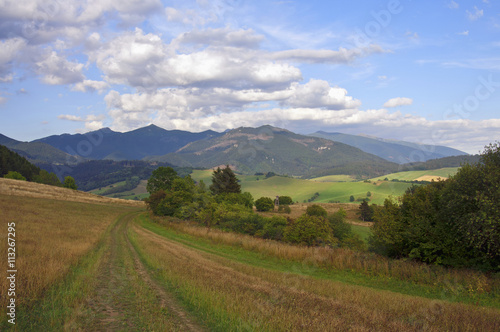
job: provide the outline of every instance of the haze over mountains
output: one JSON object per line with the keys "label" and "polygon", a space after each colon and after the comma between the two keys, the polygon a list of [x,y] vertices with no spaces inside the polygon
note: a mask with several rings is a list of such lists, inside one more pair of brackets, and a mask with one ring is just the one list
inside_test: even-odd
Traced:
{"label": "haze over mountains", "polygon": [[318,132],[310,135],[300,135],[287,130],[269,126],[263,126],[256,128],[238,128],[222,133],[207,131],[198,133],[176,130],[166,130],[153,125],[122,133],[106,128],[84,134],[69,134],[55,135],[28,142],[18,142],[0,134],[0,143],[12,149],[37,163],[76,163],[85,160],[138,160],[166,162],[178,166],[201,168],[209,168],[227,164],[233,165],[241,173],[272,172],[297,176],[306,176],[336,174],[377,175],[396,170],[399,164],[467,154],[458,150],[440,146],[424,146],[408,142],[388,141],[381,139],[335,133]]}

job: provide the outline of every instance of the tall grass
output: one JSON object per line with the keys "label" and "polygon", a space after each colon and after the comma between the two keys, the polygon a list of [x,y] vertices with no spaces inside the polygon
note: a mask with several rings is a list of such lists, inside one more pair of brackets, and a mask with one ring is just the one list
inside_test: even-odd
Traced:
{"label": "tall grass", "polygon": [[[1,224],[0,257],[7,261],[7,248],[6,241],[7,223],[16,222],[16,266],[17,270],[16,291],[16,305],[27,306],[41,298],[45,291],[52,285],[61,280],[76,263],[96,245],[109,225],[121,214],[131,208],[119,206],[98,205],[28,197],[0,195],[0,210],[2,214]],[[0,272],[0,280],[1,315],[5,312],[7,297],[6,268]]]}
{"label": "tall grass", "polygon": [[196,237],[208,239],[214,243],[235,246],[282,260],[296,261],[309,266],[330,270],[337,270],[357,273],[370,277],[392,280],[396,280],[419,285],[429,286],[439,291],[448,298],[464,298],[472,302],[500,307],[500,277],[496,275],[491,275],[472,270],[449,269],[441,266],[432,266],[416,262],[401,260],[395,260],[371,253],[356,251],[346,248],[313,247],[297,246],[271,240],[266,240],[246,235],[227,232],[215,229],[209,229],[185,222],[177,223],[168,221],[162,218],[154,218],[156,222],[165,226]]}
{"label": "tall grass", "polygon": [[[245,330],[272,331],[346,331],[350,330],[367,331],[418,331],[422,330],[437,331],[459,330],[468,331],[494,331],[500,327],[500,318],[498,310],[404,295],[339,282],[261,268],[196,249],[196,238],[185,244],[161,236],[136,225],[133,229],[135,243],[143,258],[160,279],[207,322],[214,330],[227,331]],[[204,237],[212,237],[213,241],[227,241],[239,246],[252,248],[256,244],[242,237],[220,232],[202,230],[178,225],[179,230],[187,230]],[[287,248],[262,240],[259,248],[286,257],[304,257],[299,248]],[[321,249],[311,249],[310,253],[323,257],[317,261],[328,261],[328,253]]]}

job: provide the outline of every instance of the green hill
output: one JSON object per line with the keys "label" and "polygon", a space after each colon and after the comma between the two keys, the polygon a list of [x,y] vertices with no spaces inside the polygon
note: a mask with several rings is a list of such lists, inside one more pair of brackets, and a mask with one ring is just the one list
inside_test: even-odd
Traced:
{"label": "green hill", "polygon": [[[332,202],[349,203],[351,194],[356,199],[370,198],[370,203],[382,204],[386,197],[402,195],[411,184],[402,182],[392,182],[388,181],[378,182],[322,182],[311,180],[279,176],[274,176],[266,179],[265,176],[247,175],[237,175],[241,185],[242,191],[250,192],[255,199],[263,196],[273,198],[278,195],[285,196],[290,196],[295,201],[302,202],[307,201],[316,196],[313,202],[325,203]],[[196,181],[203,180],[208,186],[211,182],[212,170],[195,170],[191,175]],[[367,197],[367,192],[371,192],[371,196]]]}
{"label": "green hill", "polygon": [[151,159],[183,166],[210,168],[228,164],[240,173],[249,174],[273,172],[279,174],[286,174],[292,176],[309,176],[339,174],[346,174],[361,178],[371,177],[388,173],[397,169],[397,165],[348,145],[320,138],[299,135],[286,130],[269,126],[264,126],[257,128],[240,128],[232,130],[221,136],[206,140],[193,142],[174,153]]}

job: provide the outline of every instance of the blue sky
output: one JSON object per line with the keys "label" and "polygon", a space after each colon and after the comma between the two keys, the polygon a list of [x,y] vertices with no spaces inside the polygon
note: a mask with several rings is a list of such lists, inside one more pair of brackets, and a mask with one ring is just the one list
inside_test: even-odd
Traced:
{"label": "blue sky", "polygon": [[164,128],[197,131],[211,129],[219,131],[237,127],[269,124],[306,134],[319,130],[378,136],[383,138],[449,146],[471,153],[481,152],[485,145],[499,139],[500,127],[500,5],[494,0],[444,1],[391,0],[387,1],[259,1],[233,0],[163,1],[157,0],[125,1],[0,0],[0,133],[19,140],[27,141],[55,134],[85,132],[105,127],[118,131],[132,130],[152,123]]}

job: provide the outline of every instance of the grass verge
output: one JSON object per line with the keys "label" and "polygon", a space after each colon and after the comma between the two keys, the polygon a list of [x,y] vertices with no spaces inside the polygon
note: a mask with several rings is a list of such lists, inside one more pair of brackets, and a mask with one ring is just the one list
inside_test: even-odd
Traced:
{"label": "grass verge", "polygon": [[[240,244],[228,245],[207,236],[186,234],[175,226],[168,228],[153,223],[143,214],[134,228],[134,240],[142,258],[161,281],[176,293],[179,299],[199,314],[213,330],[305,331],[334,330],[338,331],[357,330],[411,331],[426,330],[434,331],[451,330],[477,330],[492,331],[500,327],[500,317],[496,309],[400,294],[390,291],[361,286],[350,282],[349,276],[362,280],[364,276],[347,273],[330,275],[328,270],[307,261],[299,262],[245,249],[244,239],[239,237]],[[383,278],[368,280],[374,287]],[[389,279],[386,285],[393,289],[394,282]],[[206,235],[215,232],[204,230]]]}

